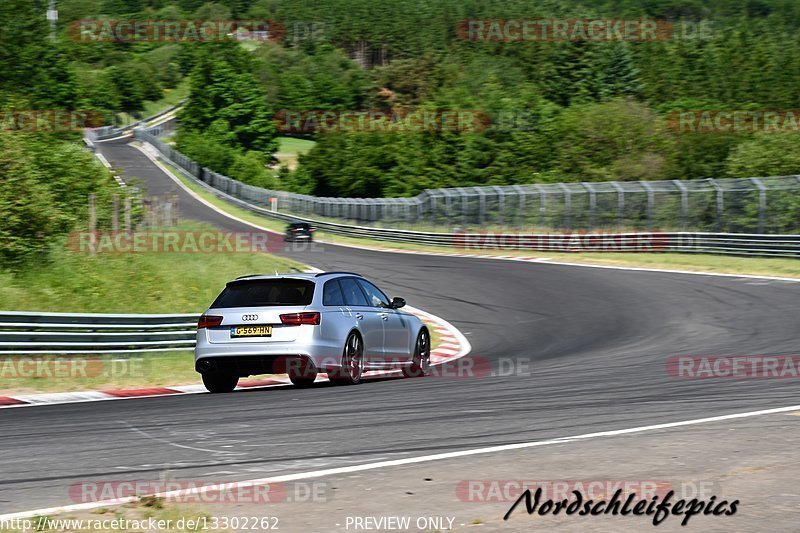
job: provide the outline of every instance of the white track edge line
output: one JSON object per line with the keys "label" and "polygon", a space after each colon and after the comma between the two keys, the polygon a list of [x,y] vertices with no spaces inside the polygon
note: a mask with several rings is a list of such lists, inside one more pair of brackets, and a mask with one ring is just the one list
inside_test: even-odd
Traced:
{"label": "white track edge line", "polygon": [[[651,431],[766,415],[800,410],[800,405],[783,407],[674,422],[554,438],[545,440],[478,448],[414,457],[290,474],[225,483],[196,488],[162,492],[153,495],[162,498],[171,498],[195,494],[213,493],[232,489],[323,477],[332,475],[353,473],[396,466],[401,466],[469,456],[575,442],[597,438],[647,432]],[[139,497],[126,498],[84,503],[18,512],[0,515],[0,520],[22,519],[68,512],[87,510],[135,502]]]}

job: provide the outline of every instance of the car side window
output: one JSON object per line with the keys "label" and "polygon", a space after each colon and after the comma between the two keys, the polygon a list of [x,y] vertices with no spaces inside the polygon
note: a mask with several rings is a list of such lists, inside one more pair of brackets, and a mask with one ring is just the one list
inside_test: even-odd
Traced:
{"label": "car side window", "polygon": [[363,292],[356,282],[356,280],[351,278],[340,278],[339,281],[346,305],[359,306],[369,306],[367,299]]}
{"label": "car side window", "polygon": [[323,306],[340,306],[345,305],[342,290],[338,280],[334,279],[326,282],[323,289]]}
{"label": "car side window", "polygon": [[358,283],[364,291],[370,301],[370,304],[374,307],[378,307],[389,308],[389,301],[385,294],[373,284],[365,280],[357,280]]}

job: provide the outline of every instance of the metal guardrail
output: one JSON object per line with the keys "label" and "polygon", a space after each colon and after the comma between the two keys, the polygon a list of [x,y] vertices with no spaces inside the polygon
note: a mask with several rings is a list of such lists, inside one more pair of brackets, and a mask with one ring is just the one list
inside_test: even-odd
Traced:
{"label": "metal guardrail", "polygon": [[[227,178],[223,182],[211,179],[209,183],[197,177],[195,173],[208,179],[209,175],[196,163],[142,130],[138,128],[134,133],[138,139],[148,142],[156,148],[161,157],[188,178],[218,197],[257,214],[285,222],[308,222],[319,230],[336,235],[385,241],[415,243],[455,248],[466,253],[480,249],[523,250],[551,252],[588,252],[592,251],[713,253],[717,254],[770,257],[800,258],[800,235],[786,235],[698,232],[622,232],[610,233],[572,232],[546,233],[501,231],[480,233],[463,231],[457,232],[426,232],[337,223],[280,212],[252,203],[255,197],[266,201],[270,192]],[[169,156],[176,156],[177,161]]]}
{"label": "metal guardrail", "polygon": [[267,206],[269,202],[275,202],[278,210],[309,218],[333,219],[343,223],[400,228],[423,225],[436,231],[451,231],[455,228],[531,228],[561,230],[609,230],[624,231],[661,229],[671,231],[697,231],[727,233],[792,234],[800,232],[800,175],[756,178],[549,183],[427,189],[415,197],[401,198],[349,198],[319,197],[250,186],[205,168],[160,141],[159,137],[174,131],[177,122],[174,118],[152,127],[135,130],[137,137],[151,143],[161,152],[195,176],[223,191],[257,205]]}
{"label": "metal guardrail", "polygon": [[106,314],[0,311],[0,355],[53,354],[130,353],[137,352],[187,350],[194,349],[198,314]]}
{"label": "metal guardrail", "polygon": [[85,134],[85,138],[92,142],[101,141],[111,139],[132,131],[136,128],[142,127],[153,121],[174,111],[182,106],[186,101],[185,99],[165,109],[154,115],[145,118],[123,127],[119,128],[115,126],[105,126],[86,130]]}

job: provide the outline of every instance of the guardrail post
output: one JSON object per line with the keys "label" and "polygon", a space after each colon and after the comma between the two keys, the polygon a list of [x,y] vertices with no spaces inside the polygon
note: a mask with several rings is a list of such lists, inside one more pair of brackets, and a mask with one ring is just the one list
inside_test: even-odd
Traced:
{"label": "guardrail post", "polygon": [[524,226],[524,215],[526,194],[525,189],[518,185],[513,185],[512,187],[517,194],[518,201],[517,220],[516,226],[520,228]]}
{"label": "guardrail post", "polygon": [[505,218],[504,214],[505,208],[505,194],[502,188],[498,186],[491,187],[494,189],[497,195],[498,201],[498,221],[501,226],[505,224]]}
{"label": "guardrail post", "polygon": [[624,226],[625,196],[625,192],[623,187],[616,181],[612,181],[611,184],[617,192],[617,212],[618,226],[623,229]]}
{"label": "guardrail post", "polygon": [[461,200],[461,209],[462,227],[466,228],[468,221],[468,199],[469,195],[466,190],[462,187],[458,187],[455,189],[459,192]]}
{"label": "guardrail post", "polygon": [[592,230],[594,226],[594,222],[596,205],[596,191],[590,183],[586,182],[582,182],[582,184],[587,190],[589,194],[589,216],[588,229]]}
{"label": "guardrail post", "polygon": [[452,192],[445,188],[441,188],[443,189],[439,189],[445,196],[445,209],[447,225],[448,228],[452,227]]}
{"label": "guardrail post", "polygon": [[673,180],[673,182],[679,190],[681,195],[681,209],[680,213],[681,227],[682,231],[686,229],[686,222],[688,210],[688,190],[686,186],[679,180]]}
{"label": "guardrail post", "polygon": [[473,187],[472,189],[477,192],[479,199],[478,226],[483,227],[485,223],[486,205],[485,192],[479,187]]}
{"label": "guardrail post", "polygon": [[567,186],[563,183],[558,183],[559,187],[564,191],[564,211],[563,218],[564,216],[563,224],[565,229],[570,229],[570,223],[572,203],[571,198],[571,192]]}
{"label": "guardrail post", "polygon": [[766,203],[766,188],[761,181],[757,178],[749,178],[757,187],[759,191],[759,212],[758,216],[759,220],[758,225],[758,233],[764,233],[765,225]]}
{"label": "guardrail post", "polygon": [[654,195],[654,191],[651,185],[644,181],[640,181],[641,186],[647,191],[647,225],[648,229],[651,229],[653,225]]}
{"label": "guardrail post", "polygon": [[722,228],[723,222],[724,198],[724,194],[723,190],[719,184],[713,178],[709,178],[710,183],[713,185],[716,191],[716,229],[719,233]]}
{"label": "guardrail post", "polygon": [[546,191],[543,186],[538,184],[534,184],[534,187],[539,191],[540,201],[539,213],[537,218],[539,227],[544,227],[543,221],[544,213],[546,210]]}

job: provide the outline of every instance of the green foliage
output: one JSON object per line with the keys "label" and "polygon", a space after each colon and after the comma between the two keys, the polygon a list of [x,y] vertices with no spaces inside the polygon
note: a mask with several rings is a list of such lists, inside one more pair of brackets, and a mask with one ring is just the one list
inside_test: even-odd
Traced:
{"label": "green foliage", "polygon": [[266,159],[263,153],[252,151],[241,154],[236,154],[234,161],[228,172],[229,176],[242,182],[261,187],[271,189],[276,188],[277,183],[272,174],[266,167]]}
{"label": "green foliage", "polygon": [[593,181],[659,179],[673,178],[672,160],[673,156],[672,143],[662,119],[643,104],[630,100],[617,100],[606,103],[572,106],[559,117],[553,139],[558,155],[557,168],[577,181]]}
{"label": "green foliage", "polygon": [[258,79],[266,89],[270,100],[276,109],[306,110],[311,109],[359,109],[365,104],[366,90],[369,82],[367,75],[353,62],[348,59],[345,53],[328,45],[320,46],[310,52],[298,49],[286,48],[278,45],[266,44],[255,51],[255,72]]}
{"label": "green foliage", "polygon": [[800,137],[795,133],[761,133],[738,145],[732,152],[727,160],[728,171],[730,175],[745,177],[760,177],[778,175],[800,175]]}
{"label": "green foliage", "polygon": [[54,240],[85,223],[88,207],[88,193],[95,193],[97,200],[99,222],[106,221],[110,218],[108,207],[111,194],[120,192],[105,168],[77,143],[63,141],[56,137],[0,131],[0,214],[0,263],[18,264],[37,256],[45,256]]}
{"label": "green foliage", "polygon": [[219,129],[219,121],[225,124],[225,143],[235,149],[259,151],[269,155],[278,147],[274,140],[276,132],[272,119],[272,112],[263,89],[256,80],[252,72],[252,60],[249,54],[234,44],[207,45],[207,53],[201,54],[191,74],[191,87],[189,101],[179,115],[183,128],[202,133],[216,123],[218,136],[222,134]]}
{"label": "green foliage", "polygon": [[[188,253],[174,252],[125,254],[112,252],[91,254],[69,249],[65,238],[57,238],[52,253],[47,261],[39,261],[26,265],[25,269],[12,274],[0,268],[0,298],[4,309],[76,312],[125,312],[132,313],[201,312],[232,277],[263,271],[287,272],[301,265],[287,259],[261,253]],[[167,231],[214,231],[212,226],[185,222]]]}

